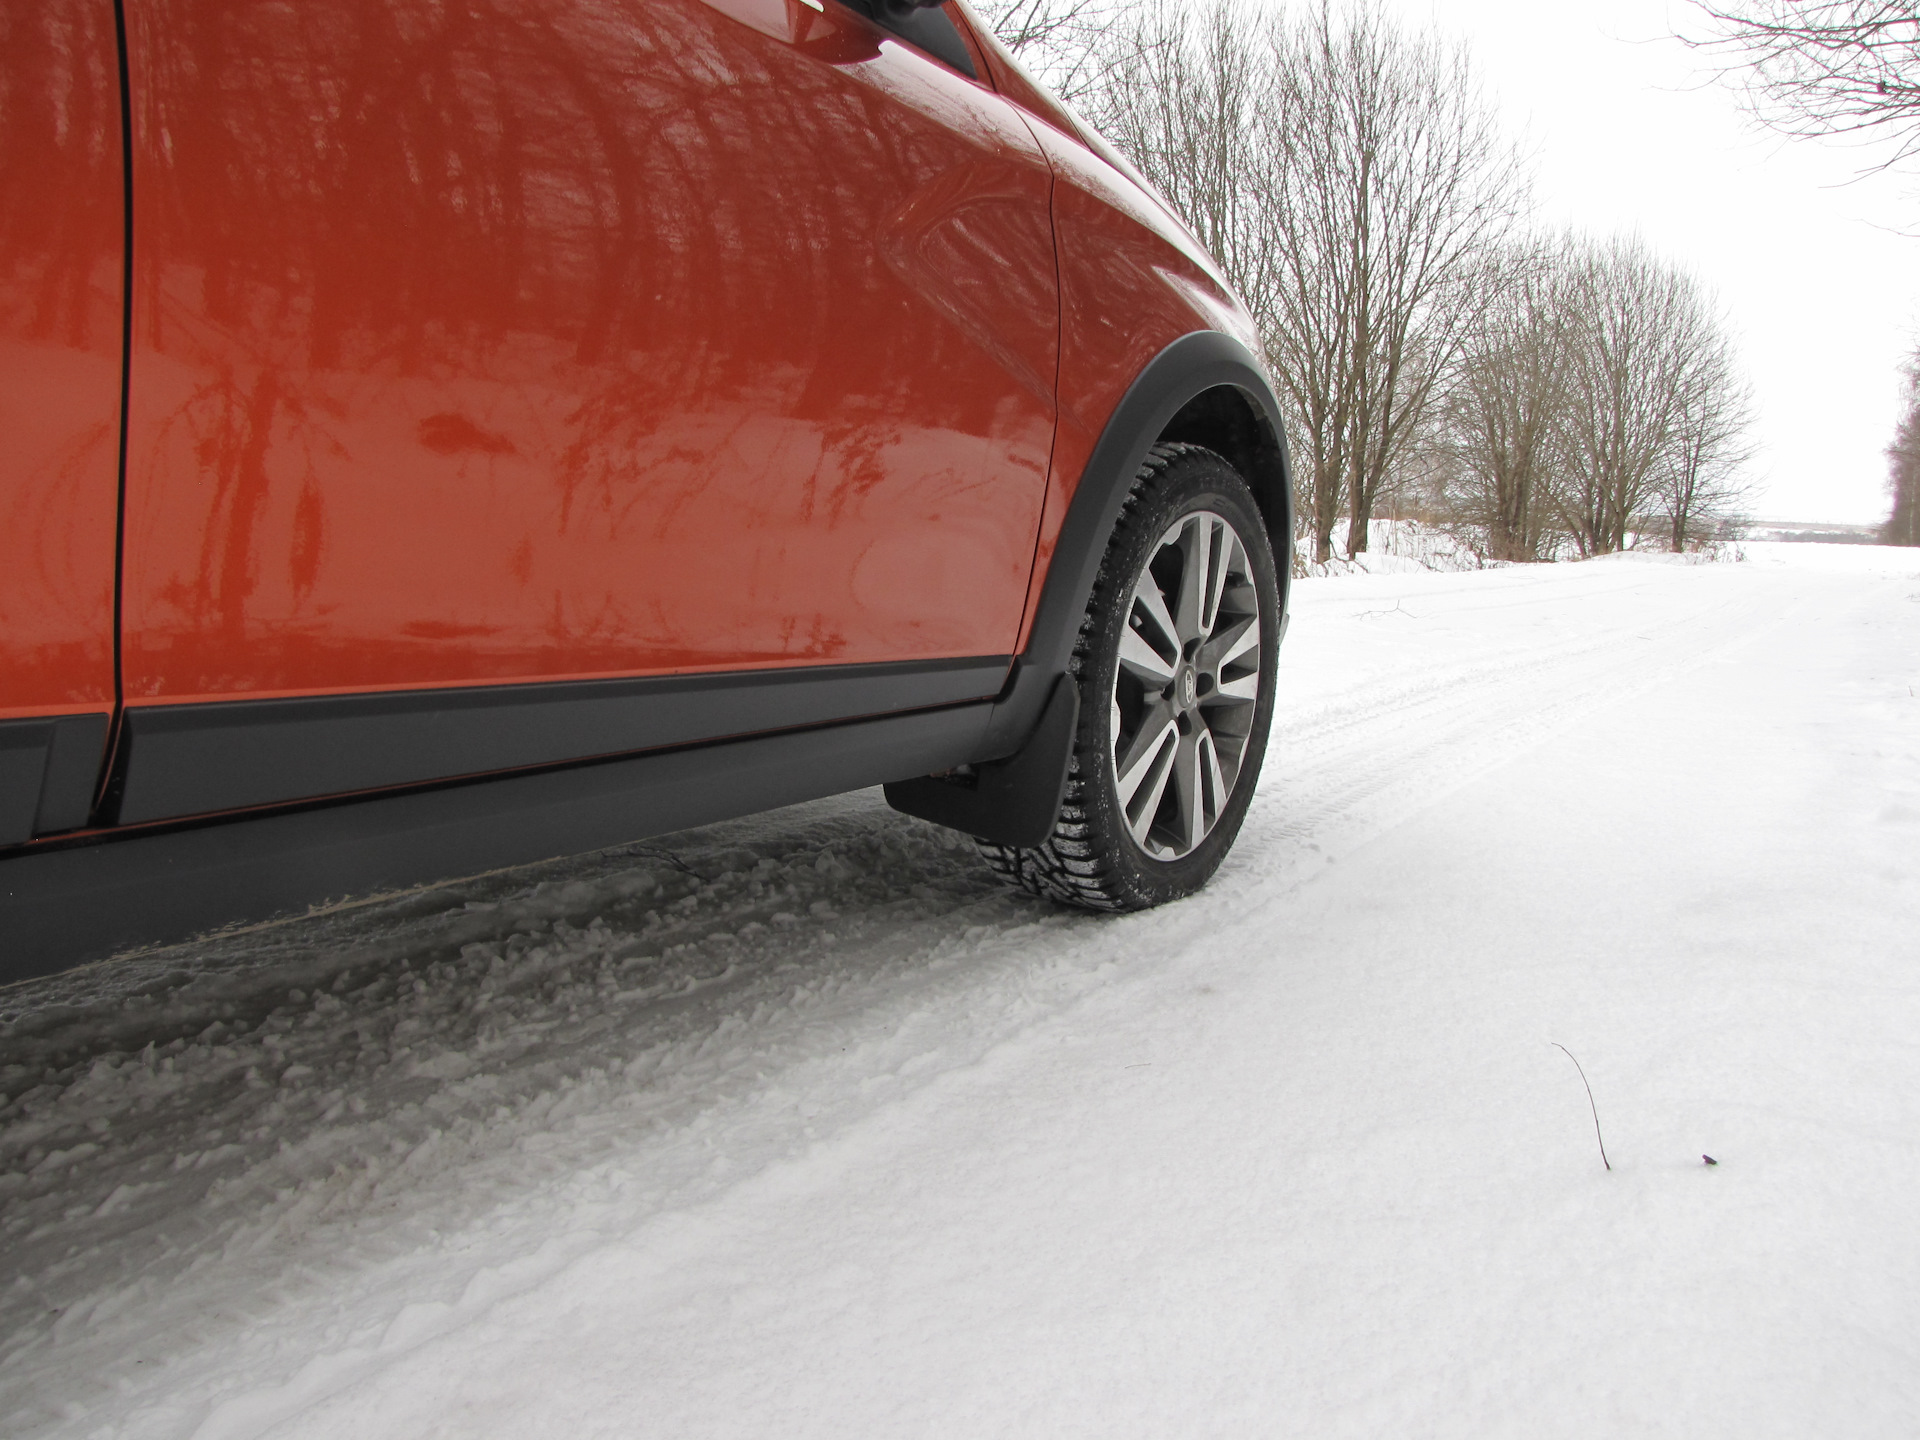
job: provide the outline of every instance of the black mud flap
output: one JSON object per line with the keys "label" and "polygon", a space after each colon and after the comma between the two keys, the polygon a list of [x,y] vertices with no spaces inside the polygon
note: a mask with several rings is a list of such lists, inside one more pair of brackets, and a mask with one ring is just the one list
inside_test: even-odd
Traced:
{"label": "black mud flap", "polygon": [[1058,677],[1039,722],[1020,751],[1007,759],[973,766],[973,773],[928,776],[884,785],[885,797],[893,809],[1003,845],[1034,848],[1051,836],[1065,790],[1078,722],[1079,690],[1071,674]]}

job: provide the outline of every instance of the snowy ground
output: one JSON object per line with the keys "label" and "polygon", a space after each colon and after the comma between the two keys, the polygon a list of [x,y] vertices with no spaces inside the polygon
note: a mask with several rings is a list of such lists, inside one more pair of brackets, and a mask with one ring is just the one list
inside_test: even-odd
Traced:
{"label": "snowy ground", "polygon": [[[996,890],[964,846],[862,794],[0,993],[0,1431],[27,1436],[1311,1436],[1914,1436],[1920,1406],[1920,555],[1862,547],[1752,546],[1740,565],[1643,560],[1302,582],[1267,775],[1237,851],[1202,897],[1140,917],[1075,916]],[[1557,1040],[1585,1065],[1615,1168],[1603,1171],[1581,1082]]]}

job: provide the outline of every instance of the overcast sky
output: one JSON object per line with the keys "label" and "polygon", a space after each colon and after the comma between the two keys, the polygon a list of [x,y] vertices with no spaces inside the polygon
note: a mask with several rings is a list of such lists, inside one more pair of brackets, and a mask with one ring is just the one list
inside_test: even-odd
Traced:
{"label": "overcast sky", "polygon": [[1581,6],[1491,0],[1384,0],[1408,22],[1467,39],[1499,109],[1535,155],[1542,218],[1599,232],[1636,230],[1658,251],[1692,269],[1716,293],[1740,341],[1759,411],[1757,470],[1767,486],[1755,509],[1763,518],[1868,522],[1885,518],[1884,451],[1897,418],[1899,364],[1920,337],[1920,240],[1889,233],[1895,227],[1920,232],[1920,175],[1846,183],[1871,157],[1830,142],[1790,141],[1759,131],[1742,115],[1731,89],[1710,79],[1710,62],[1667,37],[1676,25],[1698,24],[1690,7],[1658,0],[1616,0]]}

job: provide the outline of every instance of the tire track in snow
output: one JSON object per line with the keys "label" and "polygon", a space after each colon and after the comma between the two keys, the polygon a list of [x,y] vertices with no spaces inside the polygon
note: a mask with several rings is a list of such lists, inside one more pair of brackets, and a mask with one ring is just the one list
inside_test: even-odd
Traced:
{"label": "tire track in snow", "polygon": [[[1464,661],[1442,649],[1436,656],[1402,658],[1389,678],[1368,681],[1336,699],[1293,714],[1282,699],[1259,795],[1223,877],[1271,883],[1280,873],[1310,874],[1314,863],[1348,852],[1595,710],[1653,689],[1681,671],[1754,639],[1769,621],[1765,609],[1705,577],[1691,595],[1644,583],[1607,586],[1598,597],[1619,608],[1636,597],[1660,607],[1655,617],[1628,610],[1581,634],[1517,641]],[[1508,607],[1471,602],[1449,608],[1446,593],[1428,594],[1425,622]]]}

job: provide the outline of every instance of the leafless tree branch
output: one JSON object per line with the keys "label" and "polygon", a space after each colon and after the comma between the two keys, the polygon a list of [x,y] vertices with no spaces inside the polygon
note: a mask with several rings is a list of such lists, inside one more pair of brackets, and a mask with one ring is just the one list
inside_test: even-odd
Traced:
{"label": "leafless tree branch", "polygon": [[973,6],[1011,53],[1061,98],[1075,104],[1100,89],[1119,57],[1113,42],[1116,28],[1127,12],[1126,0],[973,0]]}
{"label": "leafless tree branch", "polygon": [[1849,136],[1889,141],[1888,155],[1870,171],[1905,164],[1920,156],[1920,7],[1908,0],[1749,0],[1741,6],[1694,0],[1712,28],[1709,34],[1681,37],[1696,48],[1725,58],[1729,75],[1743,88],[1750,109],[1763,123],[1786,134],[1801,137]]}

